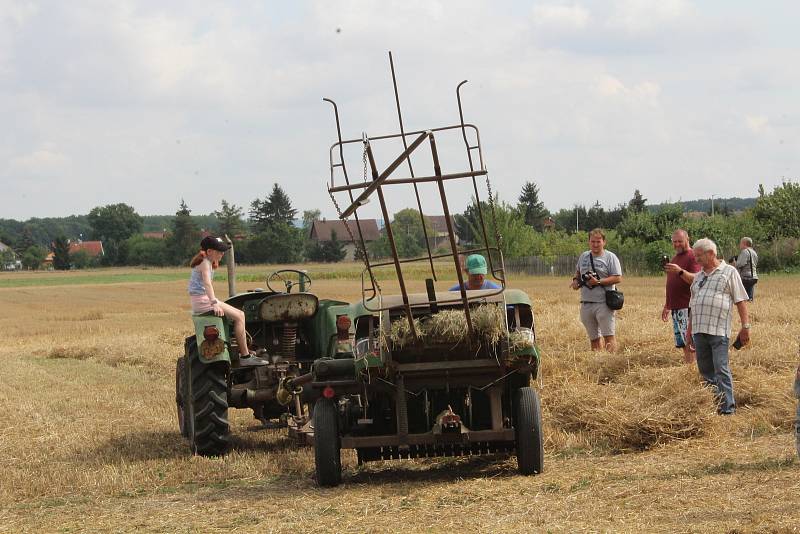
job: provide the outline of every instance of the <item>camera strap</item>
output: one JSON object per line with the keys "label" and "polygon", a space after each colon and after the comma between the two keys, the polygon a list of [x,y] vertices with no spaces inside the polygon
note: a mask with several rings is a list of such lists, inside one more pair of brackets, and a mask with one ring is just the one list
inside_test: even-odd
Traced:
{"label": "camera strap", "polygon": [[[591,251],[592,250],[588,251],[591,267],[592,272],[593,272],[598,276],[593,260],[593,255]],[[591,288],[589,289],[593,289],[596,287],[603,287],[599,285]]]}

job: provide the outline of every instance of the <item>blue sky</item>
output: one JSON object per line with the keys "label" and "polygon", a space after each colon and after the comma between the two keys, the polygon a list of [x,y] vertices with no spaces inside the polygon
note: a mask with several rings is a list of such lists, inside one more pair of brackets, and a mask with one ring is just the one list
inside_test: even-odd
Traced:
{"label": "blue sky", "polygon": [[[325,187],[328,176],[328,148],[336,136],[331,110],[322,97],[338,101],[346,139],[397,131],[387,50],[394,52],[406,130],[421,129],[458,122],[454,88],[461,79],[471,80],[463,90],[466,120],[479,126],[492,185],[503,200],[514,202],[524,181],[535,180],[550,210],[598,200],[607,207],[628,200],[637,187],[652,202],[715,196],[754,196],[759,182],[769,188],[800,175],[800,37],[793,26],[800,17],[800,3],[666,0],[502,2],[475,1],[321,2],[29,2],[0,0],[0,218],[21,218],[87,213],[93,206],[126,201],[143,214],[172,214],[183,197],[195,214],[217,210],[222,198],[244,207],[280,182],[299,210],[318,208],[330,218],[335,213]],[[413,204],[411,192],[393,189],[389,199],[392,210]],[[463,163],[442,139],[445,167],[456,171]],[[461,210],[470,193],[463,189],[448,189],[454,209]],[[360,172],[360,153],[349,155],[351,172]],[[391,146],[378,152],[381,166],[393,158]],[[428,173],[423,154],[415,160],[417,174]]]}

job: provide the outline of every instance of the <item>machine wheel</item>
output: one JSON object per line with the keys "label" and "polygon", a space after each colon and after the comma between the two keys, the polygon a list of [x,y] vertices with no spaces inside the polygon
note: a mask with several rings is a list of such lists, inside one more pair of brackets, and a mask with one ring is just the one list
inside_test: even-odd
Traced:
{"label": "machine wheel", "polygon": [[229,449],[229,423],[227,418],[228,410],[226,373],[224,364],[204,364],[199,361],[196,351],[190,361],[190,388],[188,398],[192,398],[190,440],[193,453],[204,456],[215,456],[224,454]]}
{"label": "machine wheel", "polygon": [[334,403],[329,399],[320,399],[315,404],[313,412],[314,442],[315,463],[317,483],[321,486],[327,486],[331,487],[339,485],[341,481],[341,459],[340,454],[341,444],[339,430],[338,414]]}
{"label": "machine wheel", "polygon": [[188,383],[186,371],[186,357],[181,357],[177,359],[176,368],[176,403],[178,424],[181,435],[185,438],[189,438],[191,433],[190,426],[190,419],[187,401],[188,395]]}
{"label": "machine wheel", "polygon": [[516,446],[519,471],[525,475],[539,474],[543,472],[543,442],[541,424],[541,410],[539,398],[535,390],[530,387],[522,387],[515,392],[514,403]]}

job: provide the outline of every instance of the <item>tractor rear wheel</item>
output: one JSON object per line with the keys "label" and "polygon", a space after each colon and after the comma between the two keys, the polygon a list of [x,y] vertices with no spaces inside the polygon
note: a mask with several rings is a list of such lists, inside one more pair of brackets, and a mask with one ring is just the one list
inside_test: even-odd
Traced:
{"label": "tractor rear wheel", "polygon": [[543,441],[541,425],[541,408],[538,395],[532,387],[522,387],[515,392],[514,403],[516,446],[519,471],[525,475],[539,474],[543,472]]}
{"label": "tractor rear wheel", "polygon": [[316,477],[318,485],[331,487],[339,485],[341,481],[341,442],[339,432],[339,425],[337,408],[331,399],[320,399],[315,403],[313,413],[314,443]]}
{"label": "tractor rear wheel", "polygon": [[195,351],[190,360],[190,378],[188,399],[191,399],[191,420],[190,437],[192,452],[198,455],[207,456],[216,456],[226,453],[230,444],[229,432],[226,369],[225,364],[219,363],[205,364],[199,361],[198,355]]}
{"label": "tractor rear wheel", "polygon": [[188,397],[188,383],[186,369],[186,357],[181,357],[177,359],[176,368],[176,403],[178,424],[181,435],[185,438],[189,438],[191,433],[190,426],[191,419],[189,413],[188,405],[187,401]]}

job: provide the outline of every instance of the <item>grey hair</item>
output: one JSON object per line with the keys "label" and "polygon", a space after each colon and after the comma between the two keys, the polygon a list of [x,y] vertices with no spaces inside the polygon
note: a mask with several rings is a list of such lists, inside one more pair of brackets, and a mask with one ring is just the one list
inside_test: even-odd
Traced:
{"label": "grey hair", "polygon": [[708,251],[713,251],[717,256],[717,245],[711,240],[707,238],[701,238],[694,242],[693,249],[705,252]]}
{"label": "grey hair", "polygon": [[752,247],[753,246],[753,242],[752,238],[748,237],[742,237],[741,241],[745,242],[745,243],[748,247]]}

